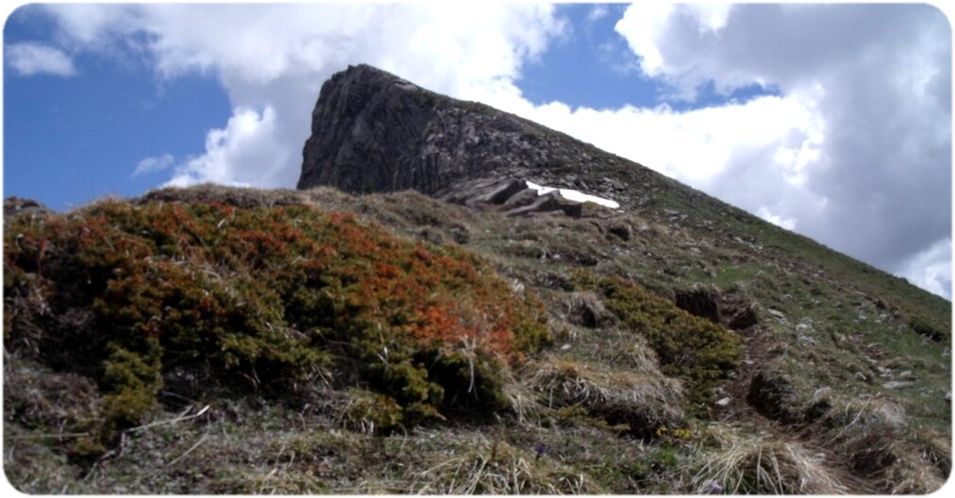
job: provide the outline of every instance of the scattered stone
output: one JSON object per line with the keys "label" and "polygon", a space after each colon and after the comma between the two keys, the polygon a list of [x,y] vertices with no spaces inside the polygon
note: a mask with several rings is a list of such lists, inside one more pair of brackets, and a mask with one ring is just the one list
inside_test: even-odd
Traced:
{"label": "scattered stone", "polygon": [[767,308],[766,310],[768,314],[780,320],[784,320],[786,319],[786,315],[780,311],[771,308]]}
{"label": "scattered stone", "polygon": [[525,286],[522,282],[517,279],[513,279],[511,283],[511,287],[512,291],[518,294],[523,293],[524,289],[525,291]]}
{"label": "scattered stone", "polygon": [[813,338],[805,335],[799,335],[797,338],[797,342],[801,345],[815,347],[817,343]]}
{"label": "scattered stone", "polygon": [[898,378],[902,380],[917,380],[913,373],[909,369],[898,374]]}
{"label": "scattered stone", "polygon": [[502,204],[500,209],[504,211],[508,211],[513,209],[531,204],[538,199],[538,192],[532,189],[526,188],[511,196],[506,202]]}
{"label": "scattered stone", "polygon": [[518,180],[510,180],[497,185],[490,191],[478,198],[479,201],[494,204],[502,204],[508,200],[517,193],[527,189],[526,182]]}
{"label": "scattered stone", "polygon": [[838,332],[831,332],[830,335],[835,345],[841,348],[845,348],[849,345],[849,341],[847,337],[843,334]]}
{"label": "scattered stone", "polygon": [[883,385],[884,388],[897,390],[907,388],[915,385],[915,382],[909,381],[891,381],[884,384]]}
{"label": "scattered stone", "polygon": [[525,215],[538,212],[559,211],[561,203],[559,194],[553,192],[548,194],[538,196],[535,201],[528,205],[506,211],[505,215],[513,217]]}

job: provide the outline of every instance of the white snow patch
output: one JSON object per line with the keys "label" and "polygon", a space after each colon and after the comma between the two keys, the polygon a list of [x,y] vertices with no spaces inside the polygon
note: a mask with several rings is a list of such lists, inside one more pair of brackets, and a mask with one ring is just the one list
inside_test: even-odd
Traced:
{"label": "white snow patch", "polygon": [[542,186],[526,180],[526,184],[529,189],[536,190],[538,196],[547,194],[554,191],[558,191],[560,196],[568,200],[579,203],[590,202],[613,209],[617,209],[621,206],[615,201],[583,193],[579,191],[571,189],[561,189],[550,187]]}

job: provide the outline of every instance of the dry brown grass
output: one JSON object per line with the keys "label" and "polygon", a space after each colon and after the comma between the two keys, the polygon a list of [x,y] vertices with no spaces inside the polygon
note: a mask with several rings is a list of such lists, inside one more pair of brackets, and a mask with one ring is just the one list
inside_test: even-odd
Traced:
{"label": "dry brown grass", "polygon": [[661,426],[671,425],[683,418],[682,405],[683,401],[682,390],[679,382],[659,375],[638,374],[627,370],[601,370],[580,362],[549,356],[529,366],[525,382],[537,394],[541,404],[549,408],[573,406],[582,406],[590,414],[614,424],[625,423],[630,425],[630,432],[648,436]]}
{"label": "dry brown grass", "polygon": [[822,420],[830,429],[816,438],[841,456],[853,474],[868,481],[879,491],[892,494],[925,494],[935,491],[943,485],[951,465],[951,448],[948,439],[929,432],[914,439],[905,435],[910,430],[909,421],[901,405],[887,398],[876,396],[871,398],[842,401]]}
{"label": "dry brown grass", "polygon": [[600,488],[586,475],[549,460],[539,459],[534,455],[520,450],[504,442],[483,440],[472,449],[446,459],[417,474],[412,484],[411,492],[423,494],[553,494],[590,494],[602,492]]}
{"label": "dry brown grass", "polygon": [[503,393],[509,404],[511,411],[519,424],[529,424],[540,425],[545,416],[551,413],[553,410],[543,405],[539,402],[537,394],[529,387],[523,383],[513,381],[506,383],[503,387]]}
{"label": "dry brown grass", "polygon": [[707,435],[719,445],[715,452],[702,451],[693,467],[691,486],[694,493],[763,494],[845,494],[850,491],[833,469],[826,465],[824,458],[798,443],[788,442],[749,435],[741,435],[731,429],[710,427]]}

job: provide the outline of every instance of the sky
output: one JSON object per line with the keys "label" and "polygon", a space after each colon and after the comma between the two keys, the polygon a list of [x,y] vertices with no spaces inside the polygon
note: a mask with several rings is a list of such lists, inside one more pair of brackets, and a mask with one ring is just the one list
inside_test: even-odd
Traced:
{"label": "sky", "polygon": [[951,29],[945,13],[926,4],[671,4],[645,1],[631,4],[456,3],[276,5],[124,5],[38,4],[19,7],[6,16],[3,41],[3,194],[37,199],[57,210],[69,210],[106,195],[134,196],[153,188],[210,182],[261,187],[294,187],[301,168],[301,151],[310,129],[310,116],[323,81],[350,64],[369,63],[451,97],[480,101],[549,126],[654,169],[788,229],[794,230],[951,299],[952,207]]}

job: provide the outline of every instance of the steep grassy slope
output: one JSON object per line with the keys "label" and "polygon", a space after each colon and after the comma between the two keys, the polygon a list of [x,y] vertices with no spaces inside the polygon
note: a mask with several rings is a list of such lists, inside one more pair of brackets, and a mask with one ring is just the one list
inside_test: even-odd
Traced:
{"label": "steep grassy slope", "polygon": [[691,191],[638,171],[645,199],[631,199],[621,212],[589,207],[580,219],[552,212],[519,218],[452,205],[412,192],[354,197],[326,188],[297,192],[203,187],[152,192],[141,200],[103,202],[65,215],[26,214],[5,219],[4,465],[13,485],[30,492],[345,492],[651,493],[680,492],[926,492],[937,488],[950,470],[949,305],[896,279]]}

